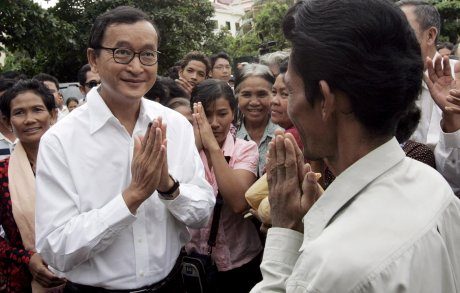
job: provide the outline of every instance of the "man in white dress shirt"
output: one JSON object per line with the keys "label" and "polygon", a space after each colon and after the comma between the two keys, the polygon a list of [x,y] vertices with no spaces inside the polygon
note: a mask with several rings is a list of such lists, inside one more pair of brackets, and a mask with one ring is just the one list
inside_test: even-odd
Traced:
{"label": "man in white dress shirt", "polygon": [[60,275],[69,280],[65,292],[183,292],[179,266],[181,247],[190,239],[186,226],[198,228],[207,223],[215,202],[212,190],[204,177],[204,170],[195,146],[192,127],[183,115],[142,97],[156,83],[159,33],[147,15],[138,9],[123,6],[99,15],[92,28],[87,53],[89,64],[100,75],[101,85],[88,93],[88,101],[47,132],[40,144],[37,173],[36,228],[36,247],[47,263]]}
{"label": "man in white dress shirt", "polygon": [[[460,197],[460,110],[455,111],[452,107],[460,109],[460,106],[454,105],[447,99],[448,95],[443,95],[439,97],[432,93],[426,83],[422,82],[422,89],[417,103],[421,110],[421,118],[418,126],[412,137],[413,140],[425,144],[431,148],[434,152],[437,170],[444,176],[451,186],[456,195]],[[396,3],[405,14],[416,35],[421,47],[421,52],[424,63],[428,57],[430,60],[441,59],[441,55],[436,51],[436,46],[441,27],[441,19],[439,14],[435,7],[425,1],[415,0],[403,0]],[[447,70],[446,74],[455,76],[455,68],[456,60],[449,60],[448,57],[444,57],[450,68],[451,72]],[[460,76],[460,64],[458,64],[457,71]]]}
{"label": "man in white dress shirt", "polygon": [[[303,166],[303,154],[296,146],[291,135],[278,133],[269,148],[267,169],[272,222],[273,228],[269,229],[261,269],[264,278],[251,292],[292,292],[327,293],[370,292],[389,293],[403,292],[426,293],[440,292],[447,293],[460,292],[460,202],[445,179],[433,168],[407,157],[394,136],[397,123],[415,104],[421,85],[423,66],[418,42],[402,12],[389,1],[377,0],[305,0],[297,2],[288,12],[284,20],[283,29],[293,48],[285,81],[290,92],[288,112],[302,139],[305,157],[313,160],[324,159],[336,178],[323,194],[317,183],[317,179],[309,165]],[[432,71],[433,84],[438,83]]]}

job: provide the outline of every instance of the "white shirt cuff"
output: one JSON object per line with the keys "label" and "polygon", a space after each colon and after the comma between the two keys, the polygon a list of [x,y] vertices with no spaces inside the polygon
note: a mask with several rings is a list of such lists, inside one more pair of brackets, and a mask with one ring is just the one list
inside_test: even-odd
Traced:
{"label": "white shirt cuff", "polygon": [[290,229],[280,228],[271,228],[268,230],[267,237],[265,247],[264,257],[264,261],[272,261],[284,263],[289,265],[294,266],[300,254],[299,250],[302,244],[304,236],[303,234],[296,231]]}

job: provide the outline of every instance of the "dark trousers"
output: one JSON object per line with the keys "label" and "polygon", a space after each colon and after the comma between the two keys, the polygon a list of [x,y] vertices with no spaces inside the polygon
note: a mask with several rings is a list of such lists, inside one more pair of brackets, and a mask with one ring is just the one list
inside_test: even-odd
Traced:
{"label": "dark trousers", "polygon": [[217,285],[218,287],[217,293],[248,293],[256,284],[262,280],[262,274],[261,276],[260,265],[262,256],[262,252],[261,254],[252,260],[248,263],[238,268],[233,269],[229,271],[222,272],[218,272],[217,280],[218,279]]}

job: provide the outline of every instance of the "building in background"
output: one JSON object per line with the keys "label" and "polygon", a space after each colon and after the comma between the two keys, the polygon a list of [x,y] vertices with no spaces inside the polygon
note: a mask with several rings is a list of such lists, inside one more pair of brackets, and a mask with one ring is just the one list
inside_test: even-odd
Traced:
{"label": "building in background", "polygon": [[252,7],[254,3],[254,0],[210,0],[214,8],[215,14],[212,20],[215,21],[215,32],[218,32],[221,28],[226,28],[234,37],[240,29],[242,18]]}

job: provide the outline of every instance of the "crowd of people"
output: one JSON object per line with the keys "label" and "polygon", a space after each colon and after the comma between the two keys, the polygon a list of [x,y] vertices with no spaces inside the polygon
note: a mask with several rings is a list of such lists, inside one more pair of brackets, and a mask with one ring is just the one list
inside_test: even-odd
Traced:
{"label": "crowd of people", "polygon": [[[421,0],[402,0],[394,4],[384,0],[302,0],[290,7],[281,26],[292,47],[287,51],[270,53],[259,58],[259,62],[235,64],[224,51],[208,56],[196,50],[188,53],[162,76],[157,74],[161,33],[146,12],[123,5],[97,16],[89,34],[87,61],[76,74],[83,99],[62,96],[57,78],[44,72],[30,78],[12,71],[0,75],[0,292],[384,292],[460,292],[460,80],[460,67],[453,44],[438,43],[441,21],[435,6]],[[244,194],[258,180],[267,180],[271,224],[260,223],[257,211],[251,210]],[[216,270],[203,279],[190,273],[184,265],[185,257],[208,257]]]}

